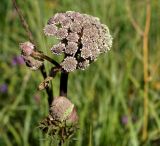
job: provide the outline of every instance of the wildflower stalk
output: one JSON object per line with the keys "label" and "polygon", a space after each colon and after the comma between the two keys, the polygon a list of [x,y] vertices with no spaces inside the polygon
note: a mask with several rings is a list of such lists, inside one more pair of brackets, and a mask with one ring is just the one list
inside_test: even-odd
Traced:
{"label": "wildflower stalk", "polygon": [[[46,87],[46,91],[48,96],[48,103],[50,106],[53,100],[53,93],[52,88]],[[44,79],[47,78],[47,73],[46,73],[44,65],[40,67],[41,72]]]}
{"label": "wildflower stalk", "polygon": [[60,96],[62,96],[67,97],[67,93],[68,81],[68,74],[70,73],[62,71],[61,73],[60,82]]}
{"label": "wildflower stalk", "polygon": [[151,11],[150,0],[146,0],[146,20],[145,27],[143,35],[143,64],[144,80],[144,122],[143,127],[142,140],[145,141],[147,139],[148,135],[147,128],[148,130],[148,101],[149,103],[148,94],[149,83],[148,81],[149,77],[148,70],[148,38],[150,26],[151,16]]}
{"label": "wildflower stalk", "polygon": [[[51,52],[56,55],[61,55],[63,52],[65,56],[63,60],[60,64],[51,58],[36,50],[35,45],[31,43],[33,41],[33,37],[31,32],[23,16],[16,3],[16,0],[12,0],[19,16],[22,24],[28,35],[30,42],[27,42],[20,44],[21,52],[25,61],[26,65],[32,70],[36,70],[40,68],[42,74],[45,80],[39,85],[38,89],[42,90],[45,88],[48,95],[48,102],[50,106],[48,116],[44,120],[40,122],[40,129],[50,135],[59,137],[59,146],[62,146],[67,139],[71,138],[77,129],[78,117],[76,109],[74,105],[67,97],[68,77],[69,73],[77,69],[81,69],[83,70],[87,68],[89,64],[96,60],[98,56],[102,53],[109,51],[112,45],[112,38],[106,25],[102,24],[98,18],[85,14],[81,14],[77,12],[73,12],[69,11],[65,13],[58,13],[50,19],[44,29],[44,34],[47,36],[56,36],[60,43],[53,46],[52,45]],[[56,75],[61,70],[60,83],[60,87],[59,96],[53,99],[53,95],[52,88],[53,87],[49,88],[49,83]],[[49,75],[46,73],[44,64],[43,63],[45,59],[54,65],[51,69]]]}
{"label": "wildflower stalk", "polygon": [[60,140],[59,145],[59,146],[63,146],[63,140]]}
{"label": "wildflower stalk", "polygon": [[19,16],[21,23],[25,30],[28,36],[29,40],[33,43],[34,43],[33,38],[33,36],[26,21],[24,18],[22,13],[20,9],[17,4],[16,0],[12,0],[14,6],[17,12],[17,13]]}
{"label": "wildflower stalk", "polygon": [[140,36],[143,36],[143,31],[139,24],[138,23],[134,18],[131,11],[129,4],[129,0],[127,0],[126,3],[127,4],[126,7],[129,19],[130,19],[132,25],[137,32]]}
{"label": "wildflower stalk", "polygon": [[[16,10],[18,15],[19,15],[20,21],[27,34],[28,37],[31,42],[34,43],[33,38],[32,32],[30,30],[28,24],[23,15],[16,1],[17,0],[12,0],[13,6],[14,6]],[[51,88],[47,87],[46,90],[46,92],[48,96],[48,101],[49,105],[50,105],[53,99],[52,100],[53,96],[53,91],[51,86]],[[40,69],[42,75],[44,79],[47,77],[46,70],[45,72],[45,67],[43,64],[42,67]],[[43,56],[44,58],[56,65],[59,65],[54,61],[50,59],[51,58],[45,56],[44,54]]]}
{"label": "wildflower stalk", "polygon": [[149,80],[148,65],[148,57],[149,59],[148,51],[149,47],[148,46],[148,40],[150,27],[151,17],[151,9],[150,0],[146,0],[146,18],[145,27],[143,31],[140,26],[135,19],[134,19],[129,7],[129,4],[127,4],[127,9],[131,23],[137,32],[141,37],[142,35],[143,43],[143,71],[144,85],[143,92],[144,90],[143,99],[144,97],[143,103],[144,111],[143,118],[143,122],[142,137],[142,141],[146,141],[148,136],[148,113],[149,115],[148,110],[149,96],[148,98],[149,85],[148,78]]}
{"label": "wildflower stalk", "polygon": [[35,52],[31,55],[34,57],[40,57],[42,59],[46,60],[56,66],[56,67],[60,67],[59,63],[54,60],[51,58],[40,52]]}

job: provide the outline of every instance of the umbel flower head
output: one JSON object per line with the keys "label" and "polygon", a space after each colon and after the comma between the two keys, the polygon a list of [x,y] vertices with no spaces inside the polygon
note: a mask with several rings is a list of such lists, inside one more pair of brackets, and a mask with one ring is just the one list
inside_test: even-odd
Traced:
{"label": "umbel flower head", "polygon": [[78,117],[74,104],[67,98],[62,96],[59,96],[54,99],[50,108],[49,114],[40,124],[40,129],[41,129],[46,133],[54,137],[59,139],[60,140],[64,141],[67,139],[68,139],[73,136],[77,129]]}
{"label": "umbel flower head", "polygon": [[59,38],[59,44],[53,45],[54,46],[50,49],[54,54],[59,55],[63,53],[65,54],[65,57],[61,65],[64,70],[68,72],[73,71],[76,69],[84,69],[88,67],[91,62],[95,61],[100,54],[103,53],[107,52],[111,48],[112,44],[112,38],[109,31],[108,27],[100,22],[100,20],[96,17],[91,16],[86,14],[80,14],[79,12],[69,11],[65,12],[67,13],[59,13],[55,14],[52,18],[49,19],[48,23],[45,27],[44,30],[44,34],[47,36],[55,36],[58,40]]}

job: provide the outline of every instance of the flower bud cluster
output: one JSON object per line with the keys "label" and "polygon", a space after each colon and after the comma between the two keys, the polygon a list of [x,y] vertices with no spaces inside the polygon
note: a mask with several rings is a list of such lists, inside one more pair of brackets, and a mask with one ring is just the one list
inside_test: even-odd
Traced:
{"label": "flower bud cluster", "polygon": [[35,52],[35,46],[30,42],[23,42],[25,43],[21,43],[20,46],[22,56],[27,66],[33,70],[36,70],[40,68],[43,64],[43,60],[40,58],[35,58],[32,54],[36,53]]}
{"label": "flower bud cluster", "polygon": [[44,132],[49,134],[50,135],[54,137],[58,137],[62,140],[64,141],[69,138],[74,134],[77,129],[78,117],[74,104],[67,98],[62,96],[59,96],[54,99],[50,108],[49,115],[40,123],[40,127]]}

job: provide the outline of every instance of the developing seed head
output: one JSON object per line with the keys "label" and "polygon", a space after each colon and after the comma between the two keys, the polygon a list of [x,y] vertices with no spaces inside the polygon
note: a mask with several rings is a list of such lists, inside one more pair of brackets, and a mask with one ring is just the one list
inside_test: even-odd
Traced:
{"label": "developing seed head", "polygon": [[[63,51],[65,55],[66,58],[64,60],[61,64],[64,70],[68,72],[72,71],[79,68],[80,69],[84,69],[82,66],[81,68],[82,64],[86,59],[87,61],[85,62],[88,62],[85,68],[88,67],[90,63],[96,60],[101,53],[104,53],[111,49],[112,43],[112,37],[110,34],[108,27],[100,22],[99,18],[91,16],[86,14],[82,14],[78,12],[70,11],[65,12],[67,13],[57,13],[56,15],[49,19],[48,24],[44,30],[47,30],[48,25],[54,26],[54,27],[56,31],[55,35],[59,40],[60,42],[65,44],[66,49]],[[47,31],[43,32],[48,36],[46,32],[49,32]],[[55,50],[51,52],[55,53],[57,51]],[[71,66],[70,64],[66,63],[71,63]]]}
{"label": "developing seed head", "polygon": [[75,109],[74,105],[68,98],[61,96],[59,97],[57,97],[54,99],[50,108],[50,114],[53,118],[54,119],[55,119],[62,122],[68,120],[72,121],[74,125],[76,122],[77,124],[78,117],[76,111],[73,109]]}
{"label": "developing seed head", "polygon": [[44,132],[48,134],[53,137],[58,137],[60,141],[61,140],[65,141],[65,140],[70,138],[76,132],[77,128],[78,121],[78,117],[76,109],[74,105],[68,98],[62,96],[56,97],[53,101],[49,111],[49,114],[44,120],[40,122],[40,126],[39,126],[43,131]]}

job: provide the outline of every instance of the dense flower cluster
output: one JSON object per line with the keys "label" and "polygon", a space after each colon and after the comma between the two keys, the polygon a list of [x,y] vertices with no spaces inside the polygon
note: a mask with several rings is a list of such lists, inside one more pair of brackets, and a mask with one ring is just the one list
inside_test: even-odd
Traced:
{"label": "dense flower cluster", "polygon": [[54,36],[60,40],[58,44],[54,45],[51,49],[51,50],[54,54],[59,55],[63,53],[65,53],[65,57],[61,65],[64,70],[68,72],[73,71],[78,68],[80,69],[84,69],[89,66],[91,62],[95,61],[99,54],[107,52],[111,48],[112,44],[112,38],[106,25],[102,24],[98,18],[85,14],[81,14],[77,12],[68,11],[65,13],[58,13],[51,18],[49,19],[48,24],[44,27],[44,32],[46,36]]}

